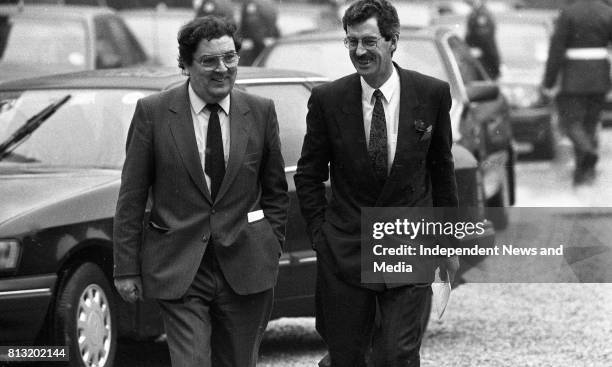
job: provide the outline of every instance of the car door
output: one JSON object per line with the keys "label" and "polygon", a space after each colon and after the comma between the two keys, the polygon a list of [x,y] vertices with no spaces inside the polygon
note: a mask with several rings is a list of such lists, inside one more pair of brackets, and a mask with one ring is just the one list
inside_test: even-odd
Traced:
{"label": "car door", "polygon": [[[503,96],[499,94],[496,99],[480,100],[477,102],[469,101],[469,107],[467,111],[468,118],[473,120],[473,123],[481,128],[481,133],[480,138],[485,140],[484,149],[487,157],[496,152],[506,152],[511,143],[511,132],[509,120],[509,112],[507,104]],[[493,83],[480,64],[471,54],[468,46],[458,36],[452,36],[448,38],[448,45],[456,62],[469,99],[469,92],[472,87]],[[480,157],[482,160],[486,157]]]}
{"label": "car door", "polygon": [[307,102],[310,95],[310,89],[306,84],[298,82],[280,83],[255,84],[243,86],[248,92],[269,98],[274,101],[277,114],[286,174],[290,197],[289,217],[286,230],[286,240],[283,254],[280,261],[280,271],[275,298],[274,315],[291,316],[305,316],[314,314],[314,293],[316,269],[316,256],[306,231],[306,225],[301,215],[295,189],[293,177],[296,171],[304,136],[306,131]]}

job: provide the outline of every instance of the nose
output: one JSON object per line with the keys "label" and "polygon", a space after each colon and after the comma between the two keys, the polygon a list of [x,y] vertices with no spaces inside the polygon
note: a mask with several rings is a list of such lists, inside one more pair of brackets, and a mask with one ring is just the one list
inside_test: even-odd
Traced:
{"label": "nose", "polygon": [[356,56],[361,56],[367,53],[367,51],[363,46],[362,42],[359,42],[357,48],[355,50]]}
{"label": "nose", "polygon": [[223,61],[224,60],[219,59],[217,64],[217,68],[216,66],[215,71],[224,72],[228,70],[228,69]]}

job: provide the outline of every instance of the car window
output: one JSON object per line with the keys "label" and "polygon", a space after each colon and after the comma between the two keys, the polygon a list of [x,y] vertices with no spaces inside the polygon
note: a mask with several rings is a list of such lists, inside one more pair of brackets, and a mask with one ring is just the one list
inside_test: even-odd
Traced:
{"label": "car window", "polygon": [[471,55],[469,47],[459,38],[455,36],[451,36],[448,40],[448,43],[458,65],[463,82],[467,85],[468,84],[475,81],[484,81],[490,79],[477,60]]}
{"label": "car window", "polygon": [[296,166],[300,156],[303,140],[306,130],[307,102],[311,92],[302,84],[289,84],[277,85],[269,84],[267,85],[249,85],[244,87],[248,92],[274,100],[279,126],[279,131],[281,139],[282,151],[286,166]]}
{"label": "car window", "polygon": [[285,43],[280,43],[271,50],[265,61],[265,66],[272,68],[288,68],[317,73],[328,77],[332,79],[336,79],[355,72],[355,70],[349,58],[348,50],[343,45],[342,36],[335,40],[325,40]]}
{"label": "car window", "polygon": [[164,66],[177,66],[178,51],[177,44],[177,34],[181,27],[190,20],[193,15],[190,12],[187,17],[165,15],[157,16],[151,14],[141,15],[138,14],[132,15],[128,13],[123,15],[124,20],[141,45],[145,48],[148,54],[156,59],[157,62]]}
{"label": "car window", "polygon": [[140,45],[133,36],[119,17],[115,16],[104,15],[96,17],[94,21],[97,44],[96,49],[97,53],[96,58],[97,68],[104,68],[123,67],[145,62],[146,56]]}
{"label": "car window", "polygon": [[0,96],[0,143],[8,139],[26,120],[50,104],[66,95],[72,95],[69,100],[15,149],[13,153],[0,162],[0,165],[17,164],[48,168],[58,167],[79,168],[89,167],[108,168],[119,168],[123,164],[127,131],[138,99],[150,93],[149,91],[117,90],[66,90],[26,91],[19,95]]}
{"label": "car window", "polygon": [[3,21],[0,45],[4,45],[4,51],[0,53],[0,64],[33,65],[39,67],[49,67],[56,71],[73,71],[85,69],[87,61],[86,43],[87,39],[85,22],[73,20],[62,20],[61,24],[55,19],[11,17]]}
{"label": "car window", "polygon": [[400,36],[399,46],[392,57],[400,67],[418,71],[419,72],[445,81],[449,81],[449,76],[440,52],[433,40],[425,39],[406,39],[402,40]]}

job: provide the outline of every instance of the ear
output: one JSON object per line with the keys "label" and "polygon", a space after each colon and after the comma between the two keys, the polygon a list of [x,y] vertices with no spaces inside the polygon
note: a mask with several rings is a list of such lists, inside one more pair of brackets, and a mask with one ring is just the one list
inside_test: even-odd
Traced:
{"label": "ear", "polygon": [[399,36],[397,35],[393,35],[391,39],[391,50],[394,52],[397,48],[398,40]]}

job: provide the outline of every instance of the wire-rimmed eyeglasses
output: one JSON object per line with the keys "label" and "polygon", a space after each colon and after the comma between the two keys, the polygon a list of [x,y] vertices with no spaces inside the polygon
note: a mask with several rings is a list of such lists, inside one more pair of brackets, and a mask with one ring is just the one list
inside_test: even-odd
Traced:
{"label": "wire-rimmed eyeglasses", "polygon": [[211,71],[216,70],[220,62],[224,64],[226,68],[232,68],[237,66],[239,62],[240,56],[235,52],[226,52],[228,53],[209,55],[204,55],[200,57],[197,61],[206,71]]}
{"label": "wire-rimmed eyeglasses", "polygon": [[378,42],[384,37],[365,37],[361,39],[353,37],[345,37],[344,40],[344,44],[346,48],[352,51],[357,49],[360,41],[363,48],[367,50],[372,50],[378,48]]}

